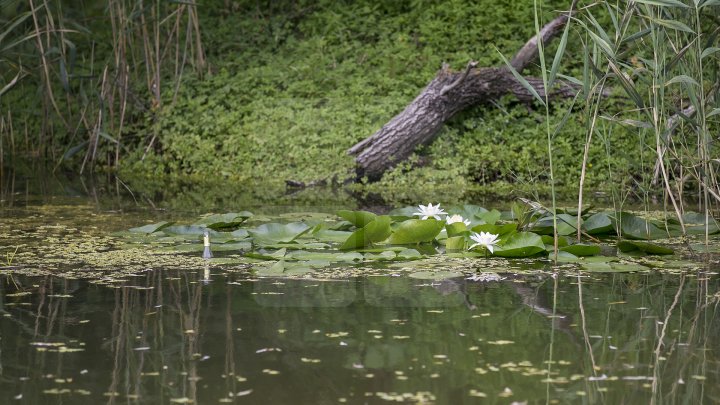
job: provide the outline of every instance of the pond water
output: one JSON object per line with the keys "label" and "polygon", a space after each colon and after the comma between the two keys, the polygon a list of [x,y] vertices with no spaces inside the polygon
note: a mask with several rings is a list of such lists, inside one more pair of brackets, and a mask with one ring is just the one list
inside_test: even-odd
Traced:
{"label": "pond water", "polygon": [[[258,278],[244,266],[205,262],[196,254],[143,255],[142,249],[121,250],[110,233],[155,220],[192,215],[186,212],[168,213],[122,202],[73,197],[22,196],[2,201],[0,231],[0,403],[60,404],[89,403],[183,403],[314,404],[337,403],[368,404],[392,402],[452,404],[571,403],[720,403],[720,322],[717,315],[720,291],[715,263],[633,273],[583,273],[568,267],[554,268],[549,262],[509,261],[506,269],[483,281],[457,277],[441,280],[415,279],[395,267],[379,267],[365,275],[358,271],[331,278]],[[475,271],[490,262],[477,259]]]}

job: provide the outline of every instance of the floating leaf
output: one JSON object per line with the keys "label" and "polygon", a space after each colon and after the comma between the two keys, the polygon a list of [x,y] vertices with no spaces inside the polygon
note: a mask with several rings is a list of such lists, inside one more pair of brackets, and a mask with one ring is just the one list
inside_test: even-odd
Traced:
{"label": "floating leaf", "polygon": [[252,230],[248,231],[257,241],[264,242],[290,242],[311,229],[306,223],[300,222],[292,222],[294,223],[283,224],[275,223],[263,224]]}
{"label": "floating leaf", "polygon": [[137,233],[142,233],[149,234],[157,232],[167,227],[171,226],[175,222],[161,221],[162,222],[147,225],[139,227],[129,229],[130,232]]}
{"label": "floating leaf", "polygon": [[467,226],[464,223],[460,222],[456,222],[451,224],[448,224],[444,227],[446,228],[448,237],[451,237],[461,235],[467,235],[469,234]]}
{"label": "floating leaf", "polygon": [[337,215],[351,223],[357,228],[361,228],[365,226],[376,218],[377,216],[376,214],[366,211],[357,211],[341,210],[337,212]]}
{"label": "floating leaf", "polygon": [[519,232],[512,235],[506,240],[502,240],[502,245],[497,247],[495,250],[494,255],[502,257],[528,257],[546,251],[545,246],[540,236],[534,233],[528,232]]}
{"label": "floating leaf", "polygon": [[432,218],[424,220],[412,219],[402,222],[393,232],[389,239],[389,243],[398,245],[407,244],[412,244],[426,242],[431,242],[440,232],[445,224],[444,221],[439,221]]}
{"label": "floating leaf", "polygon": [[415,217],[414,214],[420,210],[417,206],[406,206],[408,207],[398,208],[393,210],[388,213],[389,217],[390,215],[393,221],[401,221]]}
{"label": "floating leaf", "polygon": [[[541,237],[544,244],[548,246],[554,246],[554,240],[553,236],[549,235],[542,235]],[[569,244],[569,242],[568,237],[564,236],[558,236],[558,247],[562,247],[570,245]]]}
{"label": "floating leaf", "polygon": [[387,239],[391,232],[390,225],[391,220],[389,216],[383,215],[385,216],[378,216],[363,227],[357,230],[350,235],[340,247],[341,250],[345,250],[361,248]]}
{"label": "floating leaf", "polygon": [[612,262],[592,262],[588,263],[583,263],[582,266],[583,270],[591,272],[633,272],[646,271],[650,269],[648,267],[637,264],[616,263]]}
{"label": "floating leaf", "polygon": [[423,256],[418,250],[414,249],[406,249],[397,253],[396,259],[407,260],[412,260],[422,258]]}
{"label": "floating leaf", "polygon": [[365,260],[379,261],[394,260],[397,256],[397,254],[393,251],[388,251],[390,250],[376,254],[372,253],[368,253],[364,255]]}
{"label": "floating leaf", "polygon": [[466,238],[463,236],[453,236],[455,237],[451,237],[446,240],[445,245],[447,250],[464,250],[467,246],[466,242]]}
{"label": "floating leaf", "polygon": [[592,256],[600,254],[601,250],[600,246],[596,245],[577,243],[579,244],[570,245],[562,247],[559,250],[570,253],[576,256]]}
{"label": "floating leaf", "polygon": [[617,246],[620,251],[626,253],[626,252],[639,251],[649,254],[660,255],[669,255],[674,253],[673,249],[648,242],[623,240],[618,242]]}
{"label": "floating leaf", "polygon": [[582,229],[588,234],[592,235],[601,234],[606,234],[614,231],[614,220],[608,213],[600,212],[593,215],[586,219],[582,225]]}
{"label": "floating leaf", "polygon": [[667,233],[659,228],[655,225],[642,218],[626,212],[621,212],[619,216],[619,220],[621,227],[622,236],[626,238],[635,239],[656,239],[669,237]]}
{"label": "floating leaf", "polygon": [[216,214],[205,217],[196,222],[194,225],[203,225],[211,229],[220,231],[233,229],[239,226],[244,221],[253,216],[253,214],[247,211],[244,211],[236,213]]}
{"label": "floating leaf", "polygon": [[273,252],[269,252],[262,250],[253,252],[249,252],[244,255],[248,257],[266,260],[275,260],[280,259],[284,257],[287,251],[286,247]]}
{"label": "floating leaf", "polygon": [[560,250],[562,251],[558,251],[557,257],[557,261],[560,262],[579,262],[581,259],[577,256],[571,253],[564,251]]}
{"label": "floating leaf", "polygon": [[255,274],[259,276],[276,276],[283,275],[285,268],[285,260],[281,260],[268,267],[262,267],[256,268]]}
{"label": "floating leaf", "polygon": [[[569,235],[577,232],[576,226],[577,222],[577,218],[568,214],[557,214],[557,221],[558,235]],[[547,216],[538,220],[531,229],[532,232],[539,234],[544,234],[549,235],[553,234],[553,216]]]}
{"label": "floating leaf", "polygon": [[501,238],[505,237],[506,238],[511,234],[517,232],[517,225],[513,223],[510,223],[502,225],[483,224],[472,227],[472,231],[477,233],[484,232],[488,232],[492,234],[497,234]]}
{"label": "floating leaf", "polygon": [[323,229],[313,233],[313,236],[319,240],[326,242],[343,242],[347,240],[352,233],[347,231],[340,231],[325,229]]}

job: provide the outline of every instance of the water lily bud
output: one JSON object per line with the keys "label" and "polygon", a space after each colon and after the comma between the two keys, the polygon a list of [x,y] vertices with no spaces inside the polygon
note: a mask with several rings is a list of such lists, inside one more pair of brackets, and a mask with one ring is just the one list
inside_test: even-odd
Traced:
{"label": "water lily bud", "polygon": [[213,257],[213,255],[210,249],[210,243],[209,232],[206,230],[204,233],[203,241],[204,243],[204,247],[203,256],[201,256],[205,259],[209,259]]}

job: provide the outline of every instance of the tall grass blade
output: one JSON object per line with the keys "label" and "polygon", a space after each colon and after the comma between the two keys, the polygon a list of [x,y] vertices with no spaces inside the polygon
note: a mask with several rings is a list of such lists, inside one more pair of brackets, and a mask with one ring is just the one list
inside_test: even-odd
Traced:
{"label": "tall grass blade", "polygon": [[[496,48],[496,50],[507,67],[516,79],[525,89],[529,91],[538,102],[544,106],[546,105],[545,100],[541,97],[533,86],[529,84],[527,80],[514,68],[512,66],[505,56]],[[546,88],[546,94],[548,91]]]}

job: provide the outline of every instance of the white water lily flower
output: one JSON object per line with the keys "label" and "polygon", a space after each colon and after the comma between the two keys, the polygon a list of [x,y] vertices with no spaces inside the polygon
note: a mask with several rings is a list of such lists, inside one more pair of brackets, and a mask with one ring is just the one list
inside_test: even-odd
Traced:
{"label": "white water lily flower", "polygon": [[433,206],[430,202],[427,206],[419,205],[419,212],[413,213],[414,216],[420,216],[424,220],[432,217],[437,220],[441,220],[440,215],[448,215],[444,210],[440,208],[440,204]]}
{"label": "white water lily flower", "polygon": [[469,250],[473,249],[476,246],[482,246],[486,248],[492,254],[494,248],[500,240],[497,239],[499,235],[486,232],[482,232],[478,233],[472,233],[471,238],[475,243],[469,247]]}
{"label": "white water lily flower", "polygon": [[449,224],[460,222],[464,223],[466,226],[470,226],[471,222],[469,220],[465,220],[461,215],[455,214],[456,215],[448,216],[446,218],[446,223]]}

